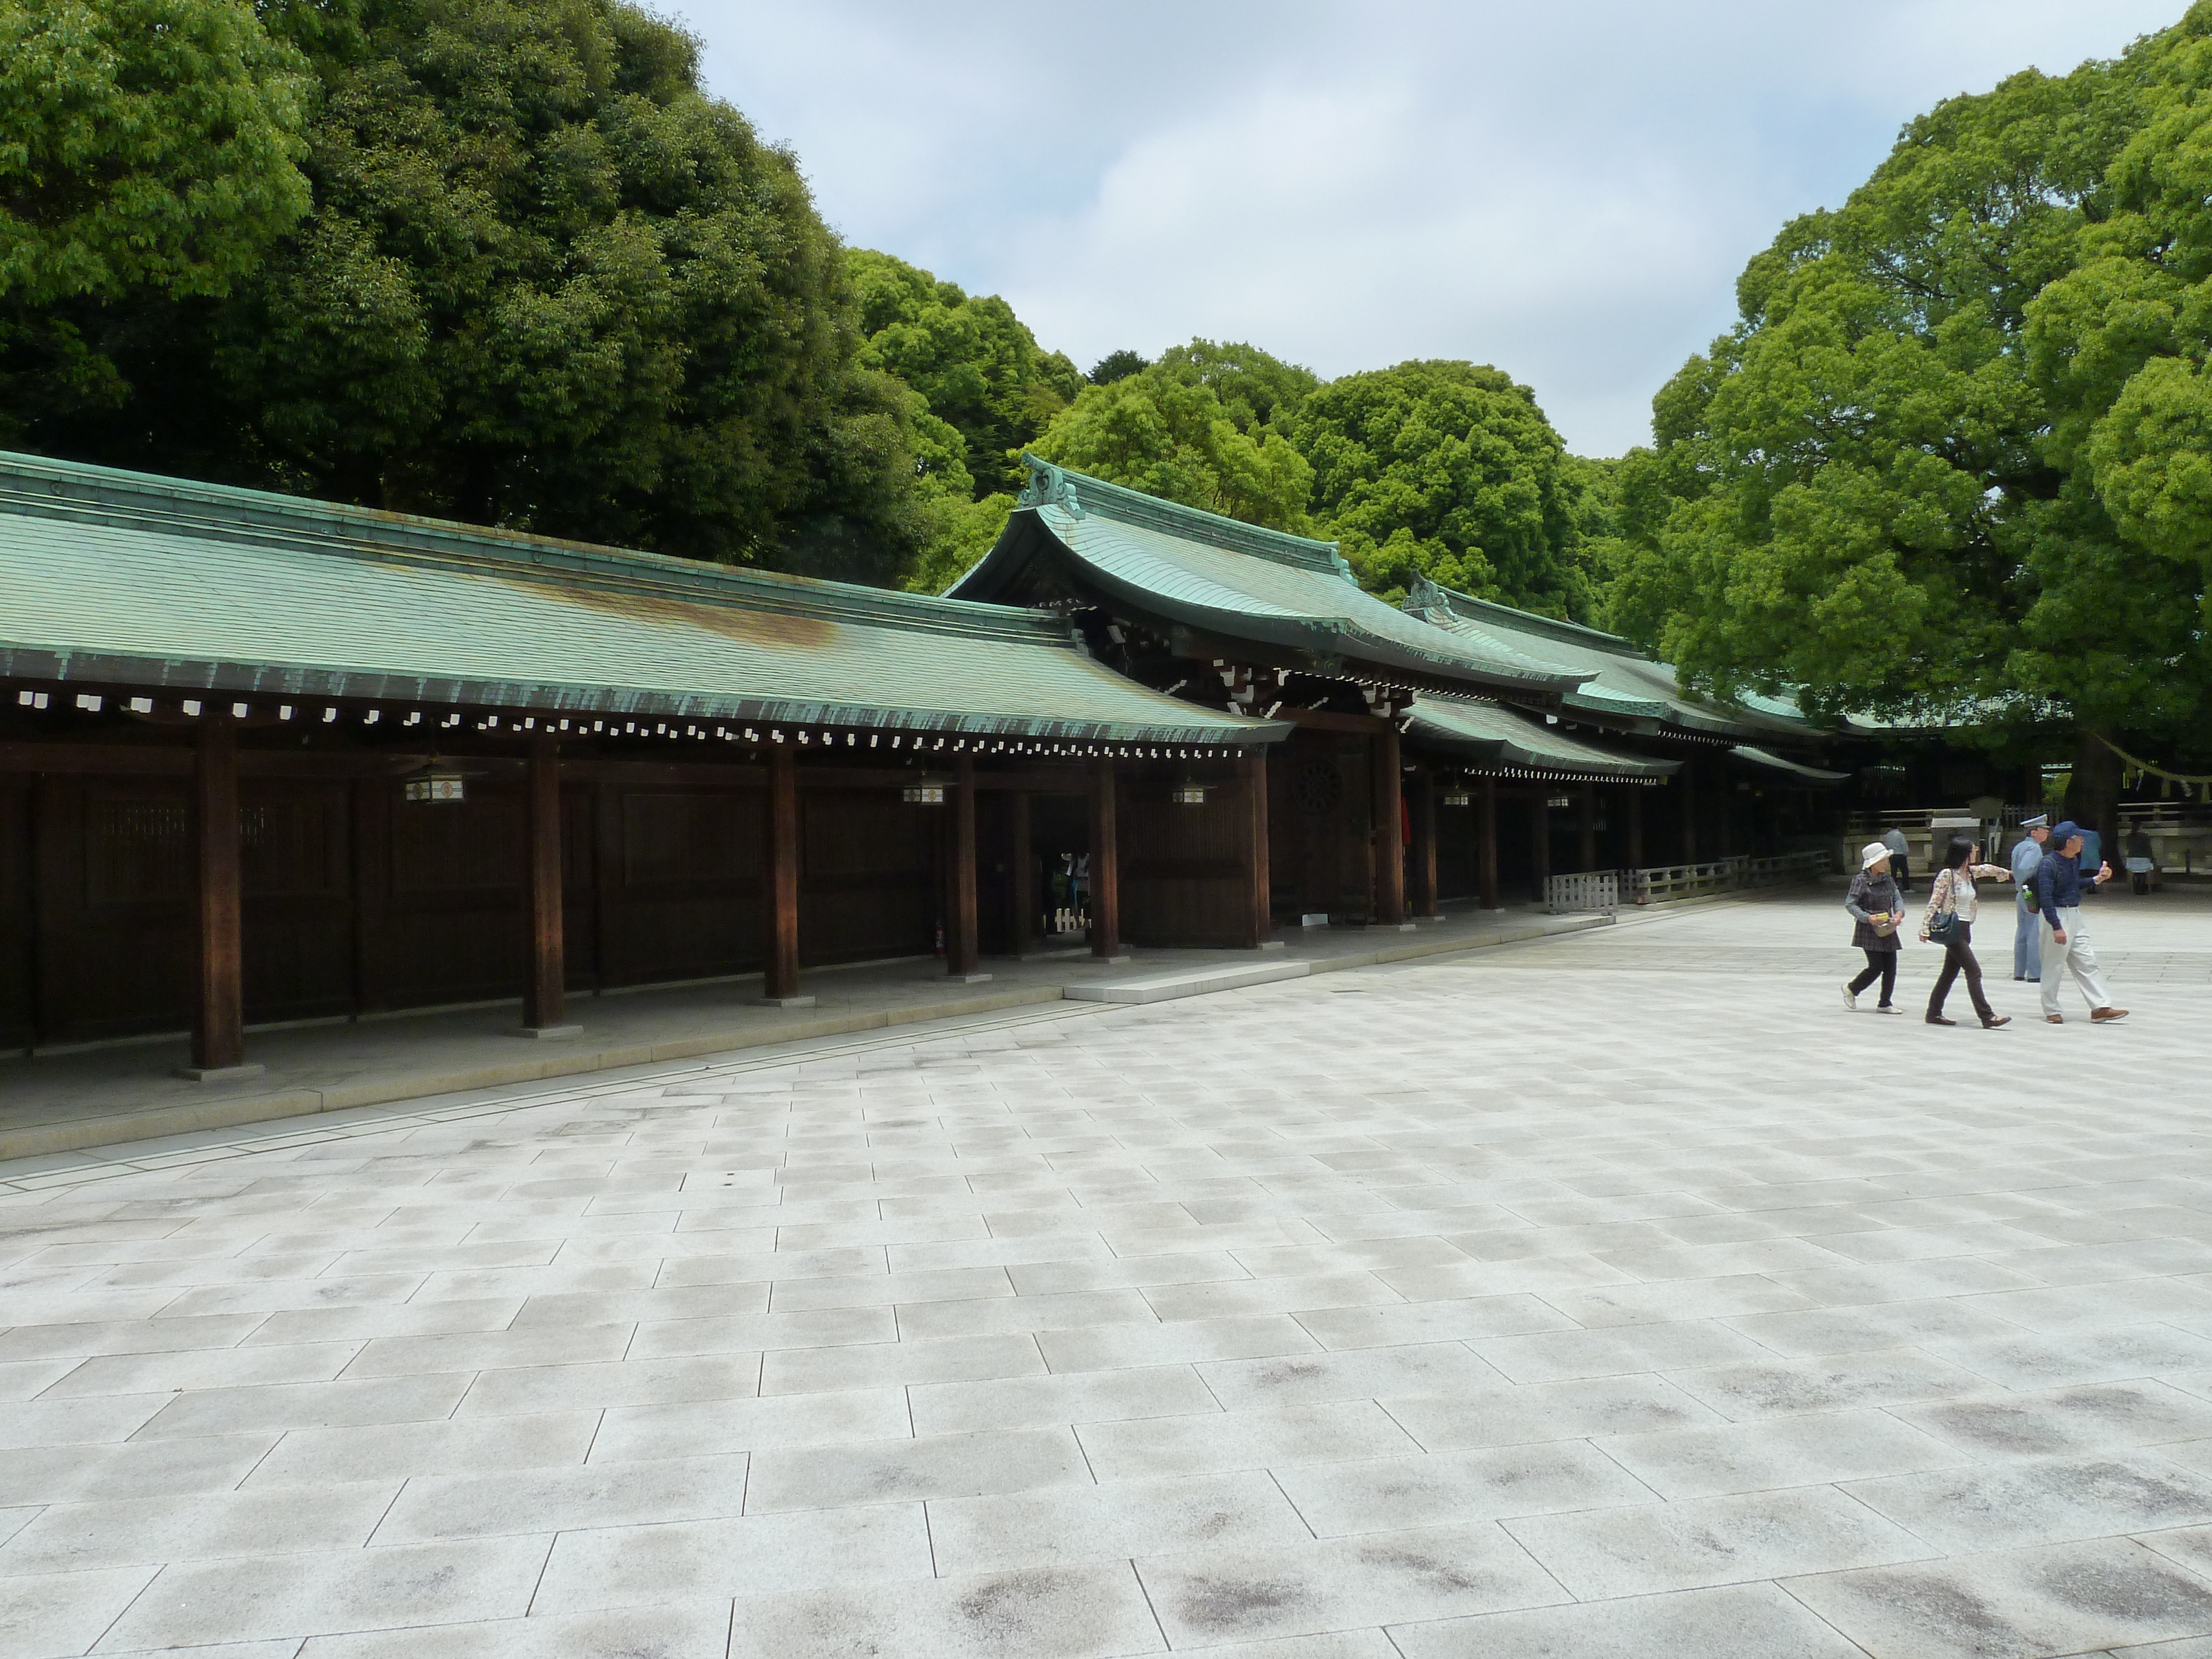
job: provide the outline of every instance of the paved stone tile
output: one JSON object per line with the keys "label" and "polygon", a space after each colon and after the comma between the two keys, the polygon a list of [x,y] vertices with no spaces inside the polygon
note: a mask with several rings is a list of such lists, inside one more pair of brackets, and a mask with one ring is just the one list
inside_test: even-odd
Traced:
{"label": "paved stone tile", "polygon": [[[299,1659],[727,1659],[731,1608],[726,1599],[678,1606],[624,1607],[613,1611],[465,1623],[389,1632],[311,1638],[298,1651]],[[291,1659],[294,1649],[288,1645],[276,1659]]]}
{"label": "paved stone tile", "polygon": [[87,1652],[153,1577],[158,1569],[138,1567],[10,1577],[0,1582],[0,1651],[15,1659],[40,1659]]}
{"label": "paved stone tile", "polygon": [[1650,1503],[1654,1492],[1616,1462],[1582,1441],[1563,1441],[1445,1454],[1310,1464],[1274,1468],[1274,1479],[1316,1535],[1328,1536],[1496,1519],[1549,1512]]}
{"label": "paved stone tile", "polygon": [[1878,1659],[2032,1659],[2128,1647],[2212,1632],[2212,1584],[2137,1543],[2111,1539],[2012,1553],[1962,1555],[1949,1559],[1794,1579],[1786,1584],[1789,1592]]}
{"label": "paved stone tile", "polygon": [[732,1655],[774,1654],[780,1659],[850,1659],[854,1655],[896,1654],[902,1659],[1097,1659],[1165,1650],[1158,1625],[1128,1565],[1090,1569],[1038,1568],[836,1593],[744,1596],[734,1604],[730,1638]]}
{"label": "paved stone tile", "polygon": [[1403,1659],[1864,1659],[1864,1651],[1772,1584],[1724,1586],[1391,1627],[1389,1634]]}
{"label": "paved stone tile", "polygon": [[132,1603],[104,1639],[112,1650],[329,1633],[522,1615],[526,1611],[549,1549],[548,1538],[531,1537],[268,1557],[249,1557],[170,1566]]}
{"label": "paved stone tile", "polygon": [[882,1503],[843,1509],[818,1509],[788,1514],[615,1526],[561,1534],[531,1607],[534,1613],[560,1613],[625,1606],[653,1606],[697,1597],[757,1596],[840,1589],[870,1590],[933,1577],[929,1531],[919,1503]]}
{"label": "paved stone tile", "polygon": [[1063,1429],[939,1435],[903,1441],[888,1439],[817,1448],[767,1449],[755,1454],[746,1504],[747,1515],[907,1499],[969,1496],[1091,1482],[1091,1474],[1073,1432]]}
{"label": "paved stone tile", "polygon": [[1438,1619],[1566,1601],[1569,1595],[1509,1535],[1492,1524],[1475,1524],[1406,1529],[1294,1543],[1266,1550],[1175,1554],[1139,1559],[1136,1566],[1162,1626],[1177,1649],[1349,1628],[1405,1620]]}
{"label": "paved stone tile", "polygon": [[1921,1559],[1938,1553],[1922,1540],[1832,1486],[1807,1486],[1782,1491],[1523,1518],[1501,1523],[1579,1600],[1640,1595]]}
{"label": "paved stone tile", "polygon": [[2035,1458],[1858,1482],[1847,1488],[1854,1497],[1950,1553],[1996,1550],[2212,1522],[2212,1477],[2144,1451],[2094,1456]]}
{"label": "paved stone tile", "polygon": [[[1886,1030],[1903,1075],[1945,1077],[1932,1093],[1858,1064],[1870,1028],[1832,1009],[1838,914],[1831,892],[1674,913],[1521,950],[1276,984],[1216,998],[581,1084],[444,1122],[377,1111],[204,1139],[185,1161],[0,1193],[1,1607],[88,1623],[104,1653],[193,1644],[210,1658],[408,1659],[1119,1656],[1175,1645],[1231,1659],[1842,1658],[1846,1635],[1881,1659],[2148,1650],[2204,1659],[2212,1557],[2212,1185],[2198,1082],[2212,980],[2130,979],[2130,949],[2197,950],[2202,915],[2116,901],[2104,925],[2137,1014],[2118,1032],[2024,1025],[1960,1068],[1954,1032]],[[2099,1086],[2053,1111],[2048,1079],[2089,1066]]]}
{"label": "paved stone tile", "polygon": [[1094,1565],[1105,1561],[1182,1550],[1255,1548],[1304,1541],[1312,1534],[1277,1482],[1261,1470],[1117,1480],[1095,1486],[1066,1486],[1008,1495],[931,1500],[927,1508],[938,1571],[950,1575],[1003,1571],[1030,1567]]}

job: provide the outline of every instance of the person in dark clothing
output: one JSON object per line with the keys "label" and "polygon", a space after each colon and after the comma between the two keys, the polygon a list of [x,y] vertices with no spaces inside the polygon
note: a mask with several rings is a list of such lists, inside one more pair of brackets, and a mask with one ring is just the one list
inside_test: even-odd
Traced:
{"label": "person in dark clothing", "polygon": [[1862,870],[1852,880],[1844,904],[1855,921],[1852,943],[1864,952],[1868,966],[1842,988],[1845,1008],[1856,1010],[1857,995],[1879,979],[1881,989],[1877,1012],[1900,1013],[1893,1003],[1899,951],[1898,928],[1903,919],[1903,903],[1889,870],[1891,853],[1884,844],[1876,841],[1862,848]]}
{"label": "person in dark clothing", "polygon": [[2009,881],[2011,873],[2006,868],[1975,862],[1976,845],[1961,838],[1950,842],[1943,865],[1934,876],[1919,931],[1922,940],[1931,939],[1931,927],[1941,917],[1952,917],[1944,940],[1945,961],[1932,989],[1925,1017],[1927,1024],[1948,1026],[1957,1023],[1943,1016],[1944,1002],[1954,981],[1963,974],[1970,999],[1983,1026],[1992,1029],[2009,1023],[2009,1017],[1996,1015],[1984,994],[1980,966],[1971,948],[1972,923],[1978,919],[1978,900],[1974,883],[1976,878]]}

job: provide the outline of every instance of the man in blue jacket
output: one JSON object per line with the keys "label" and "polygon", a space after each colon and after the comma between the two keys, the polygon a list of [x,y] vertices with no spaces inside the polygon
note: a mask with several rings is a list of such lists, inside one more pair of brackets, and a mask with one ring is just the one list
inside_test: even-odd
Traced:
{"label": "man in blue jacket", "polygon": [[2014,885],[2016,917],[2013,978],[2016,981],[2034,981],[2040,978],[2041,921],[2029,903],[2036,872],[2044,857],[2044,845],[2050,835],[2048,815],[2039,814],[2027,818],[2022,823],[2023,837],[2011,851],[2010,867]]}
{"label": "man in blue jacket", "polygon": [[[2093,947],[2081,924],[2080,906],[2084,882],[2078,863],[2084,842],[2081,827],[2069,821],[2056,826],[2033,878],[2045,927],[2042,946],[2040,998],[2047,1022],[2063,1024],[2059,1009],[2059,988],[2069,969],[2090,1005],[2092,1023],[2108,1023],[2126,1018],[2127,1010],[2113,1007]],[[2112,878],[2110,865],[2103,864],[2095,876],[2085,878],[2091,887]]]}

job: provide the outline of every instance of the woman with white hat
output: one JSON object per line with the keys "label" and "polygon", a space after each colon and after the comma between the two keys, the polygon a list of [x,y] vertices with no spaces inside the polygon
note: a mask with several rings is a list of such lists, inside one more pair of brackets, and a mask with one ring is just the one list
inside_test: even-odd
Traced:
{"label": "woman with white hat", "polygon": [[1864,952],[1868,965],[1842,988],[1845,1008],[1856,1010],[1857,994],[1880,979],[1881,993],[1877,1012],[1899,1013],[1893,1003],[1899,945],[1897,931],[1905,918],[1902,900],[1890,871],[1891,850],[1881,842],[1873,842],[1862,848],[1862,869],[1852,879],[1844,906],[1856,921],[1852,943]]}

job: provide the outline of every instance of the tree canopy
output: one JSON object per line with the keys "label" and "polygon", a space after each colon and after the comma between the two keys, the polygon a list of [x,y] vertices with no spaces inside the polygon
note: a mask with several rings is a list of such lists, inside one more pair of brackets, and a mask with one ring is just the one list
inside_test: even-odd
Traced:
{"label": "tree canopy", "polygon": [[1909,125],[1888,159],[1841,209],[1796,220],[1743,273],[1737,326],[1686,366],[1654,400],[1656,445],[1621,466],[1617,516],[1626,554],[1613,596],[1613,617],[1714,688],[1801,686],[1814,706],[1973,720],[1992,732],[2057,716],[2088,732],[2117,726],[2175,732],[2200,720],[2212,683],[2203,598],[2212,540],[2212,6],[2199,2],[2179,26],[2063,77],[2026,71],[1983,94],[1951,100]]}
{"label": "tree canopy", "polygon": [[852,249],[846,258],[859,308],[862,366],[891,373],[926,399],[931,412],[960,433],[966,467],[977,495],[1020,489],[1019,453],[1078,395],[1084,379],[1064,354],[1044,352],[1005,300],[996,296],[969,296],[961,288],[885,253]]}
{"label": "tree canopy", "polygon": [[917,490],[914,395],[864,362],[842,249],[817,216],[794,160],[700,89],[693,40],[623,0],[353,0],[349,5],[270,9],[266,61],[312,64],[316,95],[298,170],[313,206],[217,299],[172,292],[158,304],[77,304],[66,319],[117,372],[125,395],[52,413],[29,434],[40,446],[83,457],[708,557],[755,561],[872,580],[890,580],[930,534],[927,499]]}
{"label": "tree canopy", "polygon": [[1527,388],[1495,368],[1457,362],[1417,362],[1333,380],[1298,402],[1286,415],[1287,434],[1315,470],[1313,516],[1324,532],[1335,538],[1364,586],[1395,598],[1418,578],[1548,614],[1582,618],[1589,613],[1593,592],[1582,561],[1574,490],[1565,475],[1565,447]]}

